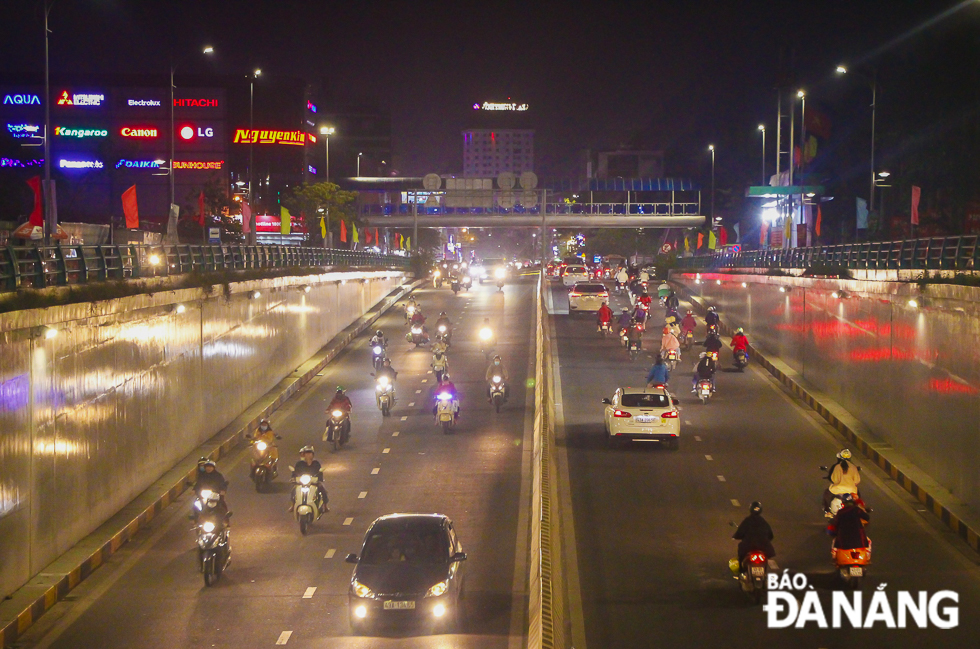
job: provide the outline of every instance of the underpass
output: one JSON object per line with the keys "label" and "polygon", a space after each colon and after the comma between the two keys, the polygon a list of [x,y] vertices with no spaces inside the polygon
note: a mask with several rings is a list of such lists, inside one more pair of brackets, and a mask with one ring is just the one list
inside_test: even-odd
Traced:
{"label": "underpass", "polygon": [[[431,324],[444,309],[456,324],[449,367],[461,396],[462,416],[455,435],[443,435],[431,416],[433,378],[428,349],[413,349],[405,340],[402,310],[391,310],[376,323],[388,334],[398,396],[391,418],[383,418],[376,406],[366,332],[272,417],[273,428],[281,435],[279,476],[269,493],[256,493],[248,478],[249,455],[245,448],[218,464],[231,483],[227,497],[232,511],[232,564],[215,587],[205,588],[197,568],[186,494],[113,558],[17,641],[24,647],[101,647],[252,646],[421,647],[522,647],[526,603],[527,505],[530,499],[530,397],[526,389],[533,342],[533,283],[515,280],[500,293],[490,284],[454,297],[448,288],[415,292]],[[358,553],[365,529],[379,515],[399,511],[440,512],[452,517],[466,553],[463,626],[460,634],[428,636],[425,629],[379,630],[384,639],[351,636],[347,616],[347,589],[352,567],[343,560],[348,553]],[[289,512],[288,464],[295,463],[299,447],[312,443],[324,468],[331,508],[304,538]],[[475,337],[483,318],[490,318],[497,332],[499,350],[510,372],[511,398],[501,413],[494,413],[485,396],[485,361]],[[332,454],[321,440],[326,405],[337,385],[345,385],[354,404],[352,443]]]}
{"label": "underpass", "polygon": [[[731,350],[722,351],[716,396],[703,406],[691,393],[691,372],[698,349],[689,351],[671,378],[670,389],[681,401],[682,434],[679,452],[647,444],[612,451],[605,443],[600,400],[621,386],[642,384],[659,344],[658,327],[644,338],[645,354],[633,364],[617,338],[600,339],[591,316],[568,317],[566,290],[554,285],[545,300],[550,310],[561,378],[559,445],[564,438],[578,558],[577,562],[588,647],[694,646],[699,647],[842,647],[860,643],[866,646],[974,646],[980,630],[980,573],[975,552],[871,462],[863,462],[862,496],[874,510],[868,532],[875,546],[870,578],[864,589],[864,611],[877,588],[885,589],[894,607],[896,591],[958,592],[959,625],[950,631],[936,628],[891,630],[880,621],[869,629],[819,629],[813,621],[801,629],[767,629],[767,613],[750,603],[731,576],[726,562],[737,553],[730,522],[739,523],[753,500],[760,500],[775,534],[775,569],[804,574],[818,595],[831,624],[831,594],[841,588],[830,559],[830,544],[820,506],[820,494],[825,486],[819,466],[832,463],[835,453],[845,446],[825,422],[754,364],[741,374],[731,371]],[[611,305],[616,312],[626,305],[625,298],[613,295]],[[697,339],[705,338],[702,322]]]}

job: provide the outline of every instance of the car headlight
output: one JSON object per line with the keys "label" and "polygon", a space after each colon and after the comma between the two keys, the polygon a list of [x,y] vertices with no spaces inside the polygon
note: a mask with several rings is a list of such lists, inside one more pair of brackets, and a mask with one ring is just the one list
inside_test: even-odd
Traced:
{"label": "car headlight", "polygon": [[498,279],[502,279],[506,276],[506,272],[503,268],[499,268],[495,271],[495,275]]}
{"label": "car headlight", "polygon": [[303,485],[307,485],[309,484],[311,480],[311,476],[307,474],[302,474],[299,478],[300,483]]}
{"label": "car headlight", "polygon": [[373,598],[374,594],[372,590],[366,586],[362,584],[355,579],[352,583],[352,587],[356,596],[363,598]]}
{"label": "car headlight", "polygon": [[215,528],[214,523],[208,521],[203,523],[201,527],[204,532],[209,533],[213,532]]}
{"label": "car headlight", "polygon": [[331,413],[334,418],[340,418],[343,414],[343,412],[339,410],[335,410]]}
{"label": "car headlight", "polygon": [[258,451],[263,452],[267,449],[267,444],[263,441],[259,441],[257,442],[256,443],[256,447]]}
{"label": "car headlight", "polygon": [[444,580],[436,584],[429,588],[425,596],[426,597],[438,597],[444,594],[448,589],[448,580]]}

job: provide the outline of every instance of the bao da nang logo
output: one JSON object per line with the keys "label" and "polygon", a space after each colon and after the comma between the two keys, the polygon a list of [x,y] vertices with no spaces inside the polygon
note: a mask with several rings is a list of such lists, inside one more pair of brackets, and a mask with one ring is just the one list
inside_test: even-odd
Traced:
{"label": "bao da nang logo", "polygon": [[[959,622],[958,593],[946,589],[930,594],[925,591],[886,591],[887,584],[880,584],[868,598],[863,591],[833,591],[829,608],[825,608],[817,592],[807,581],[806,576],[800,573],[790,575],[784,570],[782,577],[775,573],[768,574],[768,601],[762,608],[767,614],[767,627],[772,628],[804,628],[808,625],[823,629],[829,628],[838,629],[842,628],[865,629],[877,627],[905,629],[912,627],[949,629],[957,627]],[[802,599],[797,598],[799,592],[803,593]]]}

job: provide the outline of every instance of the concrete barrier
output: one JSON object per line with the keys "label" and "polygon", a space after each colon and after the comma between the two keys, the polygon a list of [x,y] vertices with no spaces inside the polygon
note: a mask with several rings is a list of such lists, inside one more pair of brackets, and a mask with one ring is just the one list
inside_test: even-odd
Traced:
{"label": "concrete barrier", "polygon": [[208,292],[196,288],[95,302],[0,314],[0,593],[8,595],[127,505],[183,457],[231,423],[337,335],[403,283],[404,274],[396,272],[324,274],[242,282]]}
{"label": "concrete barrier", "polygon": [[978,551],[980,474],[975,470],[980,456],[980,360],[975,343],[980,337],[980,289],[961,286],[931,285],[922,290],[917,285],[902,283],[775,277],[721,273],[672,273],[671,280],[701,308],[714,304],[721,314],[724,332],[742,326],[752,342],[755,359],[828,421],[844,438],[884,470]]}

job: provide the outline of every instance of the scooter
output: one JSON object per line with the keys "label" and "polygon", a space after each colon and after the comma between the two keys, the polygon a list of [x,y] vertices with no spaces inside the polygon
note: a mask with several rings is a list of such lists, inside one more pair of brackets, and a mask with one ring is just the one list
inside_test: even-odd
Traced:
{"label": "scooter", "polygon": [[599,332],[600,336],[604,338],[605,336],[609,334],[611,330],[611,326],[609,322],[605,321],[601,321],[599,324]]}
{"label": "scooter", "polygon": [[409,342],[414,344],[416,348],[426,343],[427,341],[422,325],[413,325],[410,330],[409,334],[407,334],[406,338]]}
{"label": "scooter", "polygon": [[433,272],[433,287],[438,289],[442,287],[443,281],[441,271],[437,270]]}
{"label": "scooter", "polygon": [[635,361],[639,354],[641,349],[641,345],[639,341],[628,341],[628,346],[629,358],[631,362]]}
{"label": "scooter", "polygon": [[713,389],[712,382],[707,379],[700,379],[697,384],[697,394],[703,405],[706,404],[713,394]]}
{"label": "scooter", "polygon": [[490,382],[489,389],[492,403],[495,409],[499,414],[501,406],[506,399],[505,394],[505,385],[501,376],[497,375],[493,375]]}
{"label": "scooter", "polygon": [[202,513],[197,522],[197,541],[199,565],[200,569],[203,574],[205,586],[209,587],[215,584],[224,570],[228,567],[231,557],[230,532],[225,521],[218,516],[208,513]]}
{"label": "scooter", "polygon": [[[271,453],[270,445],[266,442],[262,440],[253,440],[250,445],[252,455],[250,472],[252,481],[254,482],[256,491],[261,492],[265,485],[273,480],[277,477],[277,459],[273,459]],[[280,435],[275,435],[276,439],[281,439]],[[250,435],[245,437],[250,440]]]}
{"label": "scooter", "polygon": [[467,273],[461,277],[460,281],[460,285],[462,290],[469,290],[472,285],[472,279]]}
{"label": "scooter", "polygon": [[377,379],[376,388],[376,394],[377,404],[384,417],[390,416],[390,410],[394,400],[394,389],[393,385],[389,380],[387,376],[382,376]]}
{"label": "scooter", "polygon": [[847,549],[836,549],[836,543],[832,543],[831,550],[832,558],[844,583],[855,590],[860,589],[862,581],[868,575],[868,567],[871,562],[872,541],[868,538],[868,544],[865,548]]}
{"label": "scooter", "polygon": [[682,336],[680,340],[681,348],[685,351],[689,350],[692,346],[694,342],[694,331],[686,331]]}
{"label": "scooter", "polygon": [[[825,518],[829,519],[833,519],[842,506],[841,494],[833,494],[830,500],[829,511],[825,510],[823,513]],[[823,478],[829,482],[831,481],[830,468],[826,466],[821,466],[818,468],[828,474]],[[861,471],[861,467],[851,462],[852,466],[856,467],[859,472]],[[860,492],[853,494],[859,498],[860,496]]]}
{"label": "scooter", "polygon": [[439,324],[437,327],[436,340],[440,342],[444,343],[448,346],[450,344],[450,340],[452,333],[451,329],[445,324]]}
{"label": "scooter", "polygon": [[323,441],[332,443],[334,452],[349,441],[351,425],[349,412],[339,409],[335,409],[330,414],[323,436]]}
{"label": "scooter", "polygon": [[752,551],[747,554],[740,565],[737,559],[729,560],[729,566],[745,594],[757,604],[761,602],[762,596],[766,590],[767,576],[769,570],[768,557],[762,551]]}
{"label": "scooter", "polygon": [[375,344],[372,348],[372,364],[376,372],[382,366],[386,356],[386,350],[384,345],[380,344]]}
{"label": "scooter", "polygon": [[481,341],[481,352],[484,353],[486,359],[489,360],[495,349],[495,341],[492,330],[488,327],[483,327],[478,334]]}
{"label": "scooter", "polygon": [[406,322],[410,322],[413,315],[414,315],[416,308],[413,304],[407,304],[405,311],[405,318]]}
{"label": "scooter", "polygon": [[452,278],[451,283],[451,290],[453,291],[454,295],[457,295],[460,289],[460,283],[458,279],[456,278]]}
{"label": "scooter", "polygon": [[[317,486],[318,477],[307,474],[303,474],[291,480],[295,485],[293,499],[293,508],[294,516],[299,523],[301,534],[306,535],[310,525],[320,517],[324,510],[323,498]],[[292,472],[295,467],[289,466]]]}
{"label": "scooter", "polygon": [[495,272],[496,282],[497,287],[498,291],[502,291],[505,284],[506,275],[506,271],[501,268]]}
{"label": "scooter", "polygon": [[734,363],[735,367],[738,372],[743,372],[749,361],[747,351],[740,349],[734,351],[733,355],[734,357]]}
{"label": "scooter", "polygon": [[666,351],[664,361],[668,367],[669,371],[673,372],[680,360],[680,355],[676,349],[670,349]]}
{"label": "scooter", "polygon": [[433,370],[436,381],[441,383],[443,375],[448,371],[448,359],[444,353],[437,351],[433,356],[431,366]]}
{"label": "scooter", "polygon": [[717,336],[719,332],[718,324],[711,324],[707,326],[707,335],[709,336],[713,335]]}
{"label": "scooter", "polygon": [[444,392],[437,395],[436,421],[442,427],[444,434],[451,434],[455,427],[456,413],[458,409],[458,403],[449,392]]}

